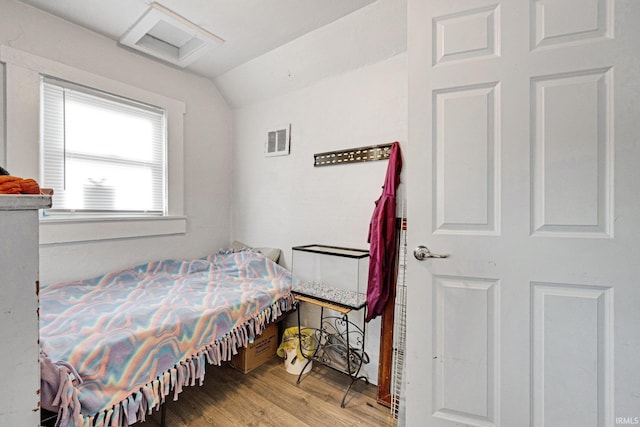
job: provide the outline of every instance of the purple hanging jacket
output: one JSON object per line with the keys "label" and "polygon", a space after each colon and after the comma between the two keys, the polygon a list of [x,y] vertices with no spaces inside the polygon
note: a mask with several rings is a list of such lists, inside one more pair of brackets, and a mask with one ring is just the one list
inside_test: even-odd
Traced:
{"label": "purple hanging jacket", "polygon": [[402,167],[402,162],[399,143],[393,142],[391,149],[384,187],[380,198],[376,201],[370,225],[368,240],[370,244],[370,253],[367,296],[367,322],[381,314],[389,298],[393,284],[395,267],[396,207],[396,191],[400,183],[400,174]]}

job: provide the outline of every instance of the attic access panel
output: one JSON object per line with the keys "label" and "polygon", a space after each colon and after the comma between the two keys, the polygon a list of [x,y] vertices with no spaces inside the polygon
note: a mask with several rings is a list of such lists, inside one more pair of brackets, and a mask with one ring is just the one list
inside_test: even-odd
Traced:
{"label": "attic access panel", "polygon": [[120,43],[155,57],[182,67],[185,67],[201,56],[209,49],[224,43],[224,40],[200,27],[192,22],[159,4],[154,2],[145,13],[120,39]]}

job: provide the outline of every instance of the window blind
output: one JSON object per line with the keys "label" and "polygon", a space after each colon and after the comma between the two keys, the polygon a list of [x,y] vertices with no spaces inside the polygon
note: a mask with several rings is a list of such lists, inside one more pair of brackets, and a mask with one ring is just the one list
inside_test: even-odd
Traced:
{"label": "window blind", "polygon": [[166,211],[166,124],[165,110],[125,98],[55,79],[44,77],[41,84],[41,159],[42,187],[54,188],[53,207],[48,211],[52,213],[141,214],[163,215]]}

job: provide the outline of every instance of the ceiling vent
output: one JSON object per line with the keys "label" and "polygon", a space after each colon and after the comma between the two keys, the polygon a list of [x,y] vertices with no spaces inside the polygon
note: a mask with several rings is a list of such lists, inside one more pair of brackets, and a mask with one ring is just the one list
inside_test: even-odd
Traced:
{"label": "ceiling vent", "polygon": [[224,40],[198,26],[163,6],[154,2],[145,13],[121,38],[119,43],[182,67],[185,67],[205,53],[208,49],[223,44]]}

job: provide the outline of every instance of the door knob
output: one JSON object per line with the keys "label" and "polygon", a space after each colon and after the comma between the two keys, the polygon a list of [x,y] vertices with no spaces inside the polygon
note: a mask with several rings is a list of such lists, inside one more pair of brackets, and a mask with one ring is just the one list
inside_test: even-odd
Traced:
{"label": "door knob", "polygon": [[422,261],[428,258],[445,258],[449,257],[449,254],[435,254],[430,251],[426,246],[422,245],[419,245],[414,251],[414,256],[417,260]]}

